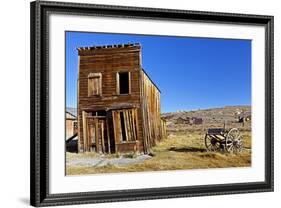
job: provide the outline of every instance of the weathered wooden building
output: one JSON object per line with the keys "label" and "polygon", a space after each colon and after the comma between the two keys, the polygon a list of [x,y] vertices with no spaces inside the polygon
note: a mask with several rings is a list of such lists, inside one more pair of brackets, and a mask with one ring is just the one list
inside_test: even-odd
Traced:
{"label": "weathered wooden building", "polygon": [[66,115],[65,117],[66,121],[66,125],[65,134],[66,138],[64,139],[68,139],[77,133],[78,129],[77,122],[77,117],[76,113],[71,110],[73,109],[66,109]]}
{"label": "weathered wooden building", "polygon": [[192,117],[191,122],[192,120],[192,124],[198,125],[203,124],[203,119],[201,118],[196,117]]}
{"label": "weathered wooden building", "polygon": [[176,124],[190,124],[190,118],[188,117],[178,117],[176,120]]}
{"label": "weathered wooden building", "polygon": [[95,151],[100,153],[139,152],[149,153],[152,146],[166,136],[164,121],[160,118],[160,91],[146,73],[142,67],[141,58],[141,46],[137,43],[133,44],[125,44],[78,48],[79,71],[78,74],[78,126],[79,150],[83,152],[90,151]]}

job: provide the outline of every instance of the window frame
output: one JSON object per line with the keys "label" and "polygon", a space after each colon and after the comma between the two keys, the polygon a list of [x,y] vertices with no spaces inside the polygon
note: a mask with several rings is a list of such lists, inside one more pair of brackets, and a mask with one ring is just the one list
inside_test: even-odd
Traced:
{"label": "window frame", "polygon": [[[131,72],[129,71],[120,71],[116,72],[116,94],[122,96],[130,95],[131,93]],[[122,73],[128,73],[128,93],[126,93],[120,94],[120,79],[119,74],[121,74]]]}

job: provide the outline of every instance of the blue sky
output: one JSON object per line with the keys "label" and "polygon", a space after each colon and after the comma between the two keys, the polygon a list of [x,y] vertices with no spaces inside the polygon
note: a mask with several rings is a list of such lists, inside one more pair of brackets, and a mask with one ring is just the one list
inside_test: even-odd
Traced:
{"label": "blue sky", "polygon": [[161,91],[161,112],[172,112],[180,110],[191,110],[202,109],[232,105],[251,105],[251,40],[245,40],[222,39],[206,38],[178,37],[160,36],[115,34],[95,33],[66,32],[66,107],[76,107],[77,102],[76,97],[78,61],[76,48],[84,46],[103,45],[140,42],[142,49],[142,65],[145,70],[160,89]]}

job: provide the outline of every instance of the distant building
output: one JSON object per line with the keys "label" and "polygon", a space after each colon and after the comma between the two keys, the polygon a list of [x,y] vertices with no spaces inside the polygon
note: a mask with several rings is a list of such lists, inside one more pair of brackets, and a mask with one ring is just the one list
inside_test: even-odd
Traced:
{"label": "distant building", "polygon": [[243,123],[244,121],[244,117],[240,117],[239,115],[238,119],[238,123]]}
{"label": "distant building", "polygon": [[238,123],[241,123],[251,121],[251,115],[249,114],[250,115],[243,116],[239,116],[238,119]]}
{"label": "distant building", "polygon": [[245,121],[251,121],[251,115],[249,115],[245,117]]}
{"label": "distant building", "polygon": [[198,125],[203,124],[203,119],[201,118],[196,117],[192,117],[191,121],[192,119],[192,124]]}
{"label": "distant building", "polygon": [[184,117],[180,117],[176,119],[176,124],[190,124],[190,118],[189,117],[183,118]]}

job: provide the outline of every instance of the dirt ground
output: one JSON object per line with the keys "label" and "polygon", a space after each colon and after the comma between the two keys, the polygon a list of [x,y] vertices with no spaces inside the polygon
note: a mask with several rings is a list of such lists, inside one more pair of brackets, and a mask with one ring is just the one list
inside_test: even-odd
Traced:
{"label": "dirt ground", "polygon": [[184,130],[182,131],[168,132],[168,138],[158,143],[153,149],[153,153],[151,156],[143,155],[134,155],[130,154],[124,155],[118,155],[114,154],[110,155],[100,155],[93,153],[86,153],[82,154],[70,153],[66,153],[66,175],[72,175],[90,174],[103,173],[130,172],[151,171],[177,170],[190,169],[222,168],[233,167],[246,167],[251,166],[251,132],[246,130],[242,131],[244,145],[245,149],[240,153],[212,152],[206,151],[204,140],[205,131]]}

